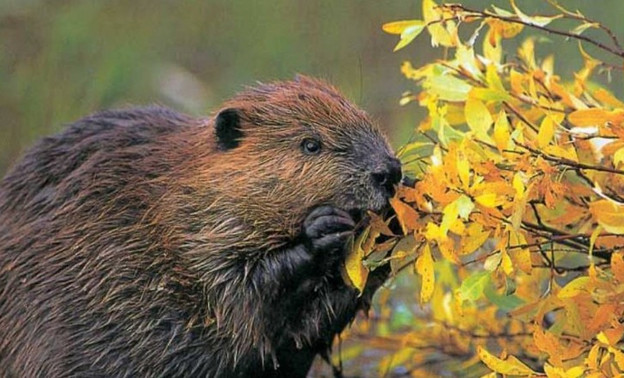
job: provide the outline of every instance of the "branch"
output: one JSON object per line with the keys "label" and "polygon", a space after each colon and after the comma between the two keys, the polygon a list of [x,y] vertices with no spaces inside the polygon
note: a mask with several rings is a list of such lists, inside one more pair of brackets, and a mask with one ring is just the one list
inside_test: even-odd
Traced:
{"label": "branch", "polygon": [[562,31],[526,22],[514,17],[507,17],[485,11],[479,11],[468,8],[460,4],[441,5],[447,8],[451,11],[455,11],[459,10],[470,13],[474,16],[484,18],[492,18],[511,23],[514,23],[523,25],[550,33],[586,42],[595,46],[620,58],[624,58],[624,52],[621,48],[608,46],[583,35],[575,34],[566,31]]}
{"label": "branch", "polygon": [[586,23],[597,25],[601,29],[610,37],[616,47],[620,50],[622,50],[621,46],[619,41],[613,32],[609,28],[598,22],[583,15],[576,13],[571,12],[561,6],[555,1],[551,0],[547,0],[552,6],[558,10],[563,13],[566,18],[569,18],[582,21]]}
{"label": "branch", "polygon": [[515,140],[514,141],[515,143],[529,151],[535,155],[539,156],[546,160],[575,169],[583,169],[606,172],[620,175],[624,175],[624,171],[622,170],[611,168],[599,166],[594,166],[582,163],[579,163],[572,160],[552,156],[532,148]]}

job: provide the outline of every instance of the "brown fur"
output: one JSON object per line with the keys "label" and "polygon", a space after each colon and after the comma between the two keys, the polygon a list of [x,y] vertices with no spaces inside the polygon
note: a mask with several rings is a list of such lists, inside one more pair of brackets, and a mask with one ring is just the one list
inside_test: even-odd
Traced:
{"label": "brown fur", "polygon": [[[327,250],[328,255],[311,265],[307,243],[302,238],[302,224],[312,209],[325,204],[357,214],[367,209],[379,210],[387,206],[387,196],[370,179],[370,172],[377,170],[392,154],[384,138],[366,115],[324,82],[302,77],[295,81],[263,84],[245,91],[225,103],[220,110],[235,109],[240,118],[241,137],[235,148],[223,148],[215,134],[216,116],[206,119],[193,119],[162,108],[100,113],[81,120],[59,135],[43,139],[0,183],[0,364],[9,376],[209,376],[280,375],[304,375],[314,356],[328,348],[334,334],[340,331],[366,303],[384,278],[374,280],[363,297],[344,285],[337,272],[341,253]],[[301,154],[302,139],[310,136],[321,138],[324,152],[316,157]]]}

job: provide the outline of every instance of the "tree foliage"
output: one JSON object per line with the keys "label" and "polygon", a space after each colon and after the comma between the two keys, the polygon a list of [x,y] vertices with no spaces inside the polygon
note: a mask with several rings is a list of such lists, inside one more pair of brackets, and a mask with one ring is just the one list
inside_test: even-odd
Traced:
{"label": "tree foliage", "polygon": [[[395,50],[404,48],[418,36],[428,34],[434,47],[444,48],[445,57],[417,68],[404,61],[400,71],[421,89],[401,97],[401,105],[416,103],[426,109],[429,115],[419,124],[413,138],[398,151],[407,173],[418,180],[414,187],[401,186],[392,204],[403,233],[395,236],[386,225],[392,220],[372,215],[371,227],[357,241],[345,269],[354,285],[363,288],[368,271],[389,262],[394,273],[407,269],[420,278],[416,297],[420,303],[411,313],[418,320],[398,332],[385,333],[373,341],[384,343],[390,352],[377,367],[382,375],[399,365],[415,376],[440,368],[457,371],[473,368],[486,374],[536,375],[552,377],[615,376],[624,372],[624,112],[624,103],[593,79],[600,74],[621,75],[624,53],[615,35],[603,25],[552,1],[553,15],[530,15],[512,0],[508,9],[472,10],[460,4],[438,5],[432,0],[422,0],[424,19],[393,22],[383,25],[383,31],[400,36]],[[535,50],[541,34],[576,42],[584,63],[572,77],[560,77],[555,71],[556,53],[539,57]],[[348,332],[354,335],[366,333],[372,322],[362,322]],[[519,41],[516,53],[504,50],[510,39]],[[585,36],[591,28],[606,38]],[[374,242],[382,234],[387,236],[383,243]],[[600,60],[587,51],[604,54]],[[391,309],[382,308],[379,320]]]}

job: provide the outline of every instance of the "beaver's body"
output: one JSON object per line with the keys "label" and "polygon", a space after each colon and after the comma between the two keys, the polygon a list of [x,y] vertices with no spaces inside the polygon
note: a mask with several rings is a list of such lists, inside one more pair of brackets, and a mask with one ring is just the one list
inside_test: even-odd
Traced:
{"label": "beaver's body", "polygon": [[301,78],[296,81],[263,85],[250,89],[231,100],[211,119],[193,119],[160,107],[100,113],[77,122],[61,134],[44,139],[0,182],[0,375],[21,377],[100,376],[304,376],[316,354],[326,351],[334,338],[367,302],[384,277],[372,279],[363,297],[345,285],[339,273],[346,242],[355,227],[352,217],[367,209],[383,209],[401,172],[384,139],[366,117],[331,88],[315,80]]}

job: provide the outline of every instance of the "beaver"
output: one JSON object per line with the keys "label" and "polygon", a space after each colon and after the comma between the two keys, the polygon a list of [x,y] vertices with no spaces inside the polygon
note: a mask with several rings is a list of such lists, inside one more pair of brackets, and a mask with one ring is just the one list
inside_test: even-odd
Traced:
{"label": "beaver", "polygon": [[142,376],[179,377],[305,376],[317,354],[326,357],[334,337],[350,323],[359,310],[367,310],[372,295],[387,277],[388,269],[375,270],[362,293],[346,284],[340,274],[348,243],[368,211],[383,211],[401,178],[401,166],[383,134],[369,117],[323,80],[298,75],[294,80],[259,84],[234,96],[208,118],[193,118],[159,106],[100,112],[75,122],[58,135],[42,138],[0,182],[0,370],[6,376],[24,377],[99,376],[132,377]]}

